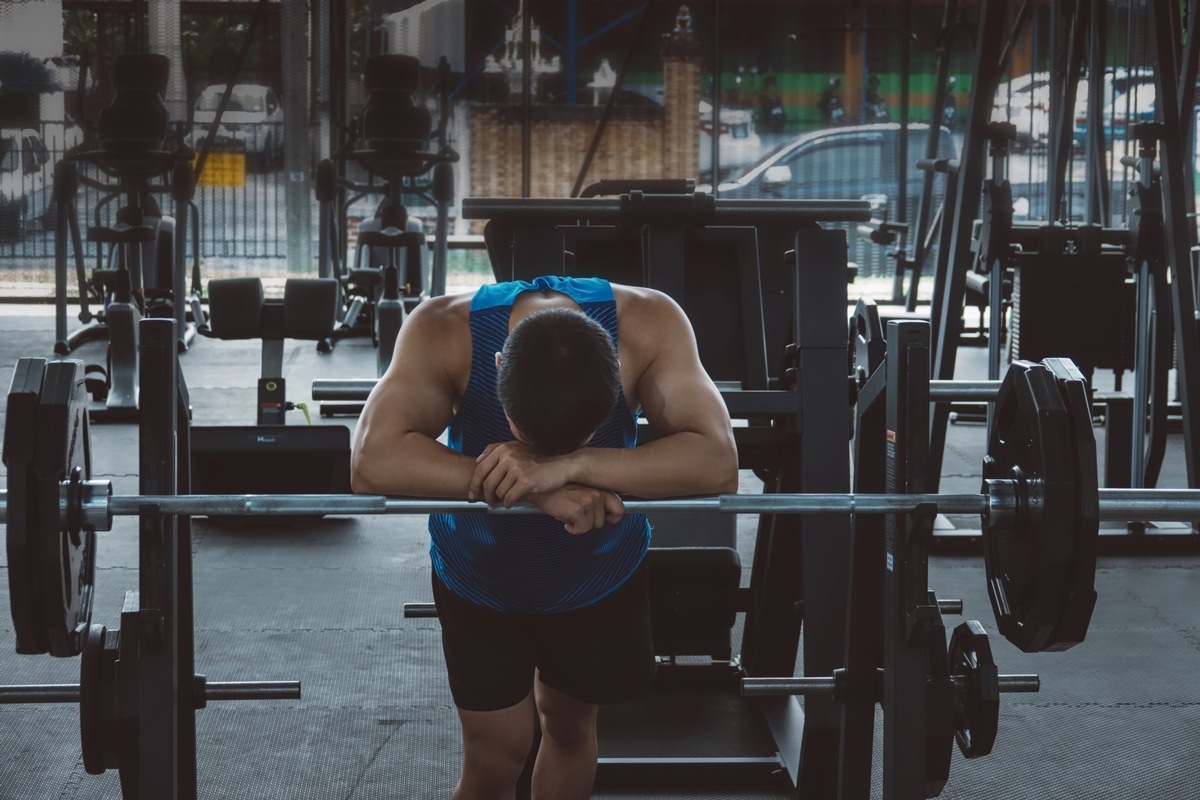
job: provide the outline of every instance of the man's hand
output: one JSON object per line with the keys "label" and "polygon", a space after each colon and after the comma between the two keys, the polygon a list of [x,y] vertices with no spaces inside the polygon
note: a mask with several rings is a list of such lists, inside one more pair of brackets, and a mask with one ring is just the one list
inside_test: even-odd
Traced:
{"label": "man's hand", "polygon": [[511,507],[529,494],[550,492],[563,486],[570,478],[565,467],[566,463],[563,456],[551,457],[539,456],[521,442],[492,443],[476,458],[476,466],[468,492],[468,500],[482,499],[490,506],[501,505]]}
{"label": "man's hand", "polygon": [[624,514],[624,505],[619,496],[610,491],[573,483],[569,483],[543,493],[531,493],[525,498],[546,514],[563,522],[566,532],[577,535],[584,534],[608,524],[618,522]]}

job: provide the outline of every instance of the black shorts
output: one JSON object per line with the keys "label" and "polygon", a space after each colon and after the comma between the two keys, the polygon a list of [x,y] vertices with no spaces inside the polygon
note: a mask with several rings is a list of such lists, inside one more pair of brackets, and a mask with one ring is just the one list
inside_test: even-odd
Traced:
{"label": "black shorts", "polygon": [[600,601],[577,610],[550,614],[501,612],[473,603],[450,591],[433,573],[433,592],[441,624],[443,649],[453,698],[459,709],[487,711],[511,707],[526,697],[532,688],[535,667],[539,672],[541,682],[582,702],[607,705],[630,699],[649,688],[655,673],[655,655],[651,632],[648,587],[648,571],[644,562],[625,583]]}

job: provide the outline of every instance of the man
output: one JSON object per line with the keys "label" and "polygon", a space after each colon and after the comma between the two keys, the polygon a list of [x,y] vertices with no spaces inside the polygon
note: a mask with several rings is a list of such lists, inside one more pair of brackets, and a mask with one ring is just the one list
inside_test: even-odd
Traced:
{"label": "man", "polygon": [[[679,306],[661,292],[589,279],[549,278],[484,286],[474,294],[431,298],[416,308],[401,330],[390,367],[370,395],[356,431],[351,479],[355,492],[480,500],[492,506],[532,503],[542,515],[459,514],[430,517],[433,583],[450,683],[463,731],[464,765],[452,799],[511,798],[532,743],[535,710],[543,733],[533,773],[533,796],[561,800],[589,797],[596,767],[597,705],[623,701],[649,687],[654,670],[644,558],[650,537],[645,515],[626,515],[619,493],[648,498],[726,493],[737,490],[737,456],[726,406],[698,359],[693,330]],[[659,436],[635,448],[638,411],[646,415]],[[446,430],[448,446],[437,442]]]}

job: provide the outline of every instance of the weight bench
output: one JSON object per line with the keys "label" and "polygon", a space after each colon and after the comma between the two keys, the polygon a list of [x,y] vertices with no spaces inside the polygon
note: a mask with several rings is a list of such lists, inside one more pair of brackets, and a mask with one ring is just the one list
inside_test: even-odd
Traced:
{"label": "weight bench", "polygon": [[266,300],[260,278],[240,278],[209,281],[209,321],[198,330],[204,336],[227,340],[262,338],[262,371],[258,381],[256,426],[191,426],[192,484],[194,492],[208,494],[274,493],[287,494],[335,493],[350,492],[349,469],[350,445],[349,429],[343,425],[285,426],[286,412],[297,407],[286,399],[286,381],[283,376],[284,339],[321,340],[331,335],[337,317],[338,287],[335,279],[287,279],[282,300]]}

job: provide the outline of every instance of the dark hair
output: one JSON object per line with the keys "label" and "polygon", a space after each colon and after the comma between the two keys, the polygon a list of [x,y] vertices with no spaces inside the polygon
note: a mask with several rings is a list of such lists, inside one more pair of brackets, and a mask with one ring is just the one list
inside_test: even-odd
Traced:
{"label": "dark hair", "polygon": [[547,455],[565,454],[580,447],[612,411],[620,384],[619,362],[613,340],[601,325],[580,311],[566,308],[552,308],[537,311],[520,321],[509,334],[503,348],[497,378],[498,397],[501,405],[523,437],[536,450]]}

